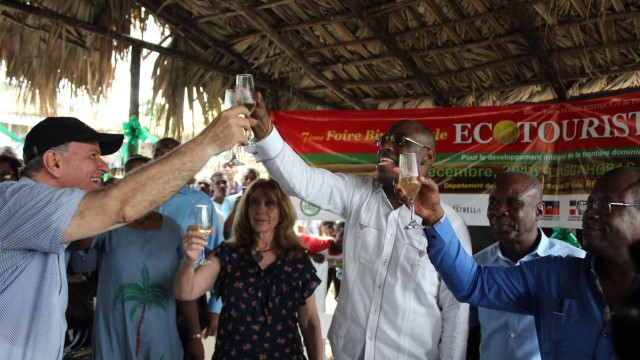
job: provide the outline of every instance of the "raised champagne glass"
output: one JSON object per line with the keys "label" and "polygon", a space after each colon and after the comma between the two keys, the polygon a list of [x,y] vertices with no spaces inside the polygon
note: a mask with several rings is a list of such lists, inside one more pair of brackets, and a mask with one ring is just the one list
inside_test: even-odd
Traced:
{"label": "raised champagne glass", "polygon": [[[221,107],[223,111],[228,109],[232,107],[236,104],[236,93],[235,89],[226,89],[225,92],[224,102]],[[228,165],[233,166],[241,166],[245,165],[238,157],[238,151],[241,145],[237,144],[231,148],[231,159],[227,163]]]}
{"label": "raised champagne glass", "polygon": [[[204,235],[205,240],[207,240],[213,230],[211,223],[210,205],[195,205],[195,223],[198,227],[198,231]],[[211,262],[206,259],[205,249],[203,248],[201,257],[196,263],[198,266],[211,264]]]}
{"label": "raised champagne glass", "polygon": [[[256,96],[253,76],[250,74],[237,74],[236,77],[235,92],[236,90],[236,100],[235,104],[245,106],[252,114],[256,107]],[[252,132],[247,132],[247,137],[250,145],[254,143],[254,138]]]}
{"label": "raised champagne glass", "polygon": [[124,160],[122,152],[117,152],[111,155],[109,176],[117,179],[122,179],[125,173],[124,164]]}
{"label": "raised champagne glass", "polygon": [[415,220],[414,202],[422,184],[418,181],[418,166],[416,158],[416,154],[412,153],[399,154],[399,164],[401,171],[399,179],[399,186],[407,197],[410,205],[411,217],[410,223],[405,226],[404,229],[420,229],[424,227]]}

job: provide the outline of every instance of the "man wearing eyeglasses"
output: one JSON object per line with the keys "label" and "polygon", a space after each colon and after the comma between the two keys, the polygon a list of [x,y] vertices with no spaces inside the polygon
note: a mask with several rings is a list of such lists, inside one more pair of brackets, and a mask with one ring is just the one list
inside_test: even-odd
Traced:
{"label": "man wearing eyeglasses", "polygon": [[[518,266],[528,261],[550,255],[584,257],[584,251],[557,239],[548,238],[538,226],[538,220],[544,212],[542,185],[538,179],[530,174],[517,171],[511,171],[498,176],[491,189],[487,209],[487,215],[492,233],[498,241],[473,256],[476,261],[480,265],[508,267]],[[481,307],[471,307],[468,358],[495,359],[511,359],[526,360],[540,359],[540,355],[533,316],[517,314]]]}
{"label": "man wearing eyeglasses", "polygon": [[[260,97],[257,110],[251,115],[260,121],[254,130],[258,143],[249,149],[288,194],[297,196],[321,208],[341,216],[346,222],[343,249],[343,274],[339,300],[329,332],[333,356],[337,359],[465,359],[468,328],[468,306],[459,303],[441,281],[427,257],[426,240],[419,229],[403,230],[410,220],[410,214],[394,191],[394,182],[399,176],[392,170],[398,166],[399,154],[413,152],[419,162],[419,174],[426,175],[436,156],[434,135],[429,129],[412,120],[402,120],[394,124],[376,142],[379,147],[376,179],[330,172],[308,166],[283,140],[271,124],[263,102]],[[464,247],[471,252],[469,233],[462,219],[449,207],[443,204]]]}
{"label": "man wearing eyeglasses", "polygon": [[424,231],[429,243],[429,257],[444,280],[459,300],[479,306],[535,316],[541,359],[620,359],[613,351],[611,328],[611,317],[626,296],[640,288],[640,277],[628,250],[630,245],[640,240],[640,167],[621,167],[608,172],[600,178],[588,199],[580,205],[583,210],[583,245],[587,253],[586,258],[549,256],[533,260],[514,267],[482,267],[462,250],[448,218],[440,205],[437,186],[432,180],[421,178],[423,184],[415,204],[416,213],[423,218],[423,224],[431,226]]}

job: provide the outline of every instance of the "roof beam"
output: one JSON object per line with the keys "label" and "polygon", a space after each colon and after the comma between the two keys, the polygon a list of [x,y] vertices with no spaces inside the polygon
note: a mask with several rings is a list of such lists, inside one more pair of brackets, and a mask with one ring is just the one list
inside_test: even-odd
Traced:
{"label": "roof beam", "polygon": [[614,69],[609,69],[597,70],[591,73],[580,73],[563,75],[560,80],[567,81],[584,80],[593,79],[596,77],[612,76],[625,74],[629,73],[640,72],[640,64],[636,64],[628,66]]}
{"label": "roof beam", "polygon": [[339,86],[326,77],[323,73],[310,64],[304,56],[296,49],[287,42],[278,32],[274,27],[263,18],[261,14],[243,3],[232,0],[222,0],[226,5],[244,16],[246,20],[252,23],[256,28],[260,29],[283,51],[308,73],[309,76],[317,82],[322,84],[331,90],[344,101],[356,109],[364,109],[366,106],[346,92]]}
{"label": "roof beam", "polygon": [[[488,13],[484,13],[446,22],[424,26],[399,32],[393,34],[394,37],[401,38],[409,36],[413,36],[417,33],[428,32],[436,32],[462,25],[468,24],[478,20],[485,20],[488,15],[495,16],[506,12],[506,9],[502,8]],[[329,25],[343,22],[357,17],[352,14],[340,14],[321,19],[316,19],[312,21],[286,25],[275,28],[279,32],[290,31],[319,26]],[[367,44],[380,42],[380,39],[376,37],[371,37],[352,41],[339,43],[321,47],[306,49],[304,53],[313,52],[320,52],[329,49]],[[251,32],[234,39],[238,41],[258,35],[260,32]],[[385,11],[375,11],[376,6],[368,8],[370,16],[378,16]],[[417,1],[410,1],[411,2],[400,5],[407,6]]]}
{"label": "roof beam", "polygon": [[[520,34],[510,34],[504,36],[456,45],[446,46],[418,51],[413,54],[419,56],[433,55],[437,54],[468,50],[478,47],[486,46],[490,46],[506,42],[518,40],[524,37]],[[317,67],[321,70],[334,70],[349,67],[362,66],[395,59],[395,57],[388,55],[359,60],[349,61],[331,64],[328,63]]]}
{"label": "roof beam", "polygon": [[[437,24],[428,25],[391,34],[392,37],[397,38],[393,40],[397,43],[397,39],[401,39],[408,36],[414,36],[419,33],[428,32],[434,32],[443,31],[450,28],[467,24],[477,20],[482,20],[486,18],[487,14],[480,14],[465,18]],[[366,38],[345,42],[314,48],[306,49],[305,52],[320,52],[328,49],[332,49],[340,47],[345,47],[358,45],[362,45],[370,43],[376,43],[382,41],[377,36]],[[492,16],[503,12],[506,10],[496,10],[491,13]],[[242,37],[250,36],[253,34],[248,34]],[[317,25],[309,25],[313,27]]]}
{"label": "roof beam", "polygon": [[[445,80],[453,77],[471,74],[479,71],[488,70],[493,68],[516,64],[522,62],[529,62],[532,57],[532,54],[523,54],[518,56],[480,64],[478,65],[453,71],[430,75],[432,79],[441,79]],[[412,77],[404,77],[402,78],[398,78],[376,81],[377,80],[347,81],[340,81],[339,85],[346,88],[365,86],[373,87],[378,86],[392,86],[407,83],[415,83],[420,80]],[[321,91],[322,89],[309,87],[302,90],[306,91]]]}
{"label": "roof beam", "polygon": [[[443,91],[444,96],[456,97],[472,95],[482,92],[498,92],[533,86],[548,84],[547,80],[535,79],[522,83],[505,84],[487,87],[475,88],[474,91],[454,91],[456,90]],[[640,72],[640,65],[630,65],[625,67],[614,69],[605,69],[599,70],[594,73],[581,73],[567,74],[560,76],[559,80],[564,81],[588,80],[598,76],[602,77],[607,76],[613,76],[636,72]],[[346,88],[361,86],[377,87],[384,86],[395,86],[404,83],[412,83],[418,81],[413,78],[400,78],[383,81],[349,81],[341,82],[340,85]],[[417,100],[424,100],[426,97],[412,96],[401,96],[390,98],[374,98],[366,97],[361,100],[368,104],[377,104],[383,102],[391,102]],[[504,66],[517,61],[527,61],[532,57],[529,55],[523,55],[515,59],[507,59],[485,64],[475,67],[475,71],[481,70],[492,67]],[[459,75],[455,72],[438,74],[437,78],[444,78]],[[316,92],[325,90],[318,88],[306,88],[302,91],[309,92]],[[574,100],[577,97],[569,97]]]}
{"label": "roof beam", "polygon": [[[193,21],[180,16],[177,13],[174,9],[162,11],[164,5],[158,5],[154,0],[135,0],[141,5],[153,13],[156,17],[160,18],[174,29],[188,37],[190,41],[203,40],[199,46],[204,49],[209,48],[213,48],[224,55],[228,57],[245,72],[250,72],[255,74],[256,71],[253,65],[247,61],[239,54],[233,51],[230,46],[206,35],[205,31],[199,31],[197,26],[192,25]],[[274,91],[291,92],[290,86],[275,79],[271,79],[267,74],[256,74],[254,78],[257,85],[265,89],[269,89]],[[327,103],[325,100],[309,95],[302,95],[303,100],[308,103],[324,107],[335,108],[340,108],[344,105],[340,104]],[[264,9],[280,4],[290,2],[293,0],[274,1],[274,2],[259,8]],[[237,68],[236,70],[229,70],[233,79],[238,72]],[[167,16],[163,16],[166,12]]]}
{"label": "roof beam", "polygon": [[[231,11],[226,11],[215,14],[198,17],[193,20],[196,22],[216,22],[217,20],[224,19],[230,17],[241,15],[241,14],[233,10],[229,10]],[[260,3],[256,4],[255,9],[262,10],[268,9],[276,7],[294,2],[296,0],[276,0],[274,1],[270,1],[266,3]]]}
{"label": "roof beam", "polygon": [[414,74],[418,81],[418,85],[432,95],[440,106],[450,106],[449,100],[442,96],[440,90],[432,79],[425,73],[420,68],[416,63],[412,56],[399,46],[395,37],[386,30],[388,27],[377,17],[371,16],[366,9],[361,6],[358,0],[345,0],[345,3],[364,25],[381,40],[382,44],[388,49],[390,54],[398,58],[408,71]]}
{"label": "roof beam", "polygon": [[[430,76],[435,79],[444,79],[452,77],[490,69],[527,61],[534,55],[532,54],[523,54],[509,58],[493,61],[462,69],[456,71],[433,74]],[[603,44],[597,44],[581,47],[568,48],[555,50],[553,53],[557,56],[572,56],[577,53],[582,53],[613,48],[622,48],[631,49],[640,45],[640,39],[636,40],[615,43]],[[358,86],[366,86],[368,81],[340,82],[340,86],[350,87],[352,83]],[[389,79],[384,82],[387,84],[406,83],[412,79],[406,78],[398,78],[396,79]],[[611,70],[613,74],[623,72],[638,71],[633,67],[625,67],[614,70]],[[556,76],[561,80],[569,80],[573,79],[573,75],[569,74],[565,74]],[[380,83],[376,81],[371,81],[370,84]],[[584,78],[581,74],[576,78]],[[349,66],[349,62],[342,65]]]}
{"label": "roof beam", "polygon": [[612,48],[622,48],[632,50],[640,44],[640,39],[635,39],[637,40],[624,41],[613,43],[609,43],[597,44],[585,46],[569,48],[558,49],[554,51],[555,54],[564,56],[571,55],[578,53],[582,53],[588,51],[604,50]]}
{"label": "roof beam", "polygon": [[[444,92],[444,95],[451,97],[460,97],[472,95],[473,96],[477,96],[479,92],[485,93],[488,92],[499,92],[521,88],[540,85],[549,85],[546,81],[542,80],[525,83],[510,84],[488,87],[480,89],[476,89],[469,91],[466,90],[462,91],[450,91]],[[363,98],[362,100],[367,103],[374,104],[378,104],[384,102],[415,101],[421,101],[429,99],[431,97],[415,97],[399,96],[401,97],[377,98]]]}
{"label": "roof beam", "polygon": [[580,95],[571,97],[567,100],[570,101],[586,100],[591,99],[600,98],[618,95],[634,92],[640,91],[640,87],[631,87],[627,88],[615,90],[602,91],[594,93],[584,93]]}
{"label": "roof beam", "polygon": [[615,21],[633,19],[640,17],[640,11],[627,11],[620,13],[608,13],[601,16],[596,16],[590,17],[583,19],[578,19],[570,21],[558,22],[556,26],[560,28],[575,26],[590,25],[596,23],[600,23],[604,21]]}
{"label": "roof beam", "polygon": [[[485,63],[451,72],[446,72],[430,75],[434,79],[444,79],[490,69],[529,61],[534,56],[531,54],[522,54],[511,58],[503,59]],[[617,43],[603,44],[599,44],[582,47],[560,49],[553,52],[557,56],[572,56],[576,53],[581,53],[618,47],[623,48],[633,48],[640,45],[640,39],[636,40]],[[343,81],[338,84],[346,88],[361,86],[391,86],[403,83],[409,83],[419,81],[413,78],[403,78],[388,79],[383,81]],[[638,66],[632,66],[620,67],[613,70],[609,70],[598,72],[597,75],[611,75],[636,71],[640,71],[640,65]],[[588,78],[590,75],[576,74],[565,74],[557,76],[560,81],[567,81]],[[301,90],[305,91],[321,91],[322,89],[309,87]],[[344,66],[349,66],[349,63],[345,63]]]}
{"label": "roof beam", "polygon": [[222,43],[207,35],[205,31],[200,31],[192,25],[192,20],[180,15],[179,11],[174,8],[165,7],[152,0],[134,0],[139,4],[151,12],[155,17],[160,18],[176,32],[181,34],[187,38],[192,42],[199,42],[198,46],[202,49],[208,49],[212,48],[233,60],[233,62],[241,68],[247,70],[252,69],[252,65],[241,56],[233,51],[227,44]]}
{"label": "roof beam", "polygon": [[[448,27],[464,25],[473,21],[486,19],[488,15],[495,16],[499,14],[506,13],[507,9],[498,9],[488,14],[484,13],[444,23],[428,25],[392,34],[396,37],[400,38],[427,31],[440,31]],[[476,42],[472,42],[463,44],[423,50],[415,54],[418,55],[426,55],[432,53],[450,52],[452,49],[457,51],[482,46],[492,45],[523,38],[523,34],[508,34],[498,37],[494,37]],[[304,27],[310,27],[326,25],[343,21],[353,17],[350,15],[341,15],[332,17],[328,19],[320,19],[309,22],[283,26],[278,28],[278,31],[282,31],[295,30]],[[371,37],[345,42],[313,48],[306,49],[304,53],[319,52],[331,49],[376,43],[380,41],[377,37]],[[603,20],[599,17],[591,17],[593,18],[582,19],[566,22],[560,22],[556,25],[559,28],[574,26],[589,25]],[[614,20],[618,21],[632,19],[640,17],[640,12],[631,12],[608,14],[604,17],[608,20]],[[251,32],[236,39],[242,39],[256,34]],[[545,1],[535,1],[531,4],[539,3]]]}
{"label": "roof beam", "polygon": [[[547,80],[534,80],[524,83],[505,84],[475,89],[472,91],[447,91],[443,93],[447,96],[454,97],[459,97],[472,95],[476,95],[480,92],[502,92],[526,87],[548,85]],[[630,87],[624,89],[604,91],[588,94],[584,93],[580,95],[568,97],[565,101],[572,101],[595,98],[603,97],[633,92],[640,91],[640,87]],[[368,98],[361,98],[363,102],[374,105],[384,102],[417,101],[425,100],[430,98],[412,96],[414,97],[404,96],[397,97],[377,98],[366,97]],[[597,73],[596,76],[611,76],[620,75],[633,72],[640,72],[640,65],[636,65],[614,70],[604,70]],[[593,79],[595,74],[584,74],[575,74],[562,76],[561,80],[565,81],[586,80]]]}
{"label": "roof beam", "polygon": [[558,72],[552,59],[552,55],[546,50],[543,40],[539,34],[528,14],[531,9],[530,5],[520,0],[508,0],[506,3],[515,26],[523,34],[530,44],[541,66],[541,70],[553,89],[558,100],[563,101],[567,99],[568,95],[565,87],[559,79]]}

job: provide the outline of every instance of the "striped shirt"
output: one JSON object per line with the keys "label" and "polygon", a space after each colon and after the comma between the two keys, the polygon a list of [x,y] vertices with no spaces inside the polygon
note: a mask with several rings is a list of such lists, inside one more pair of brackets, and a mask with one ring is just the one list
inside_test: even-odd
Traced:
{"label": "striped shirt", "polygon": [[17,182],[5,182],[0,185],[0,357],[8,359],[61,359],[63,355],[64,335],[66,329],[65,312],[67,305],[67,287],[64,251],[66,245],[59,242],[86,191],[72,188],[57,189],[24,177]]}

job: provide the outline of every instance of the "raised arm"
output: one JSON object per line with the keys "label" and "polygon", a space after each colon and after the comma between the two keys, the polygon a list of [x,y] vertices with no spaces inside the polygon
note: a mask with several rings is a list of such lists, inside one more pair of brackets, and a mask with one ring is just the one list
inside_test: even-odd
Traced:
{"label": "raised arm", "polygon": [[[88,237],[125,224],[138,218],[167,200],[179,190],[213,155],[221,152],[238,143],[247,143],[244,129],[249,129],[250,124],[255,124],[255,120],[242,117],[240,115],[248,116],[249,112],[245,107],[237,106],[222,113],[195,138],[179,147],[169,154],[133,172],[115,185],[102,190],[89,192],[80,203],[62,238],[63,243]],[[142,191],[145,189],[153,189],[153,191]]]}
{"label": "raised arm", "polygon": [[511,267],[485,267],[476,264],[475,260],[464,250],[457,235],[454,230],[449,219],[445,216],[440,203],[437,184],[431,179],[419,177],[422,186],[415,203],[416,214],[422,218],[424,224],[429,227],[423,230],[428,242],[428,254],[432,263],[446,284],[448,288],[458,301],[474,305],[524,314],[531,314],[531,305],[530,280],[536,277],[535,273],[528,272],[535,260],[521,266]]}
{"label": "raised arm", "polygon": [[260,97],[258,97],[258,107],[252,116],[260,119],[258,126],[254,127],[254,132],[259,140],[255,146],[249,146],[246,150],[255,156],[256,160],[262,162],[272,178],[276,180],[288,195],[294,195],[323,209],[339,215],[344,218],[346,209],[353,200],[354,194],[367,185],[367,181],[358,177],[341,174],[310,166],[294,152],[292,148],[284,142],[277,130],[273,126]]}
{"label": "raised arm", "polygon": [[202,234],[197,230],[197,226],[190,225],[183,240],[183,248],[185,256],[178,269],[174,282],[174,292],[177,299],[183,301],[194,300],[203,295],[206,291],[212,287],[216,280],[221,268],[220,262],[214,254],[210,254],[207,258],[211,264],[201,266],[193,268],[198,256],[207,244]]}
{"label": "raised arm", "polygon": [[[477,266],[472,257],[465,252],[461,245],[458,237],[445,213],[440,201],[438,186],[432,179],[420,176],[419,180],[423,183],[415,202],[414,207],[416,214],[423,219],[423,225],[429,226],[424,231],[428,241],[428,250],[429,258],[449,289],[454,295],[458,301],[466,301],[469,290],[474,280],[472,279],[477,272]],[[402,195],[402,189],[396,184],[396,191]]]}

